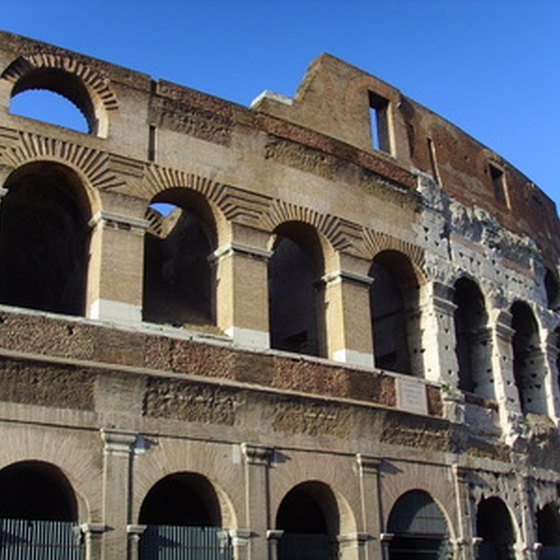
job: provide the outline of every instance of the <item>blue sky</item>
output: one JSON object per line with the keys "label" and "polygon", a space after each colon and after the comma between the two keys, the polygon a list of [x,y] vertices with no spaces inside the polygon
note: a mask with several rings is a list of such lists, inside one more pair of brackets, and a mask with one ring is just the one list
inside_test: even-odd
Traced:
{"label": "blue sky", "polygon": [[560,2],[553,0],[226,0],[133,0],[47,1],[3,0],[0,12],[0,28],[39,39],[198,89],[246,105],[264,89],[292,96],[310,61],[321,52],[330,52],[398,87],[401,91],[464,129],[517,166],[558,203],[560,199],[560,169],[557,145],[560,122]]}

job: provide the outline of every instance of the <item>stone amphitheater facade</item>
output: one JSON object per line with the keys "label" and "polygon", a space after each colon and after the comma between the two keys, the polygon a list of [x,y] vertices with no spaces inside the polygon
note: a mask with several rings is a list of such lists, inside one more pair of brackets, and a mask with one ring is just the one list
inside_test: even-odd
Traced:
{"label": "stone amphitheater facade", "polygon": [[[151,559],[143,542],[150,525],[220,527],[225,549],[237,560],[316,558],[375,559],[426,558],[560,558],[559,343],[559,282],[560,228],[554,203],[517,169],[487,147],[383,81],[326,53],[313,60],[293,99],[266,91],[246,107],[115,65],[10,33],[0,34],[0,502],[0,518],[73,522],[79,528],[86,559]],[[89,134],[11,113],[11,98],[33,88],[62,94],[83,112]],[[326,552],[307,556],[284,546],[293,536],[296,548],[306,542],[326,543]]]}

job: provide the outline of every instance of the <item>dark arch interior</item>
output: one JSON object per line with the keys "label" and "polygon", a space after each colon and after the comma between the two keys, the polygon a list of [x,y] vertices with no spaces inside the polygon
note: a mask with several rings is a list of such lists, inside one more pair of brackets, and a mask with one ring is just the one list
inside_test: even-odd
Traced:
{"label": "dark arch interior", "polygon": [[324,511],[312,494],[303,486],[292,489],[283,500],[279,509],[277,517],[277,528],[285,531],[289,533],[306,534],[322,534],[326,535],[329,533],[327,522]]}
{"label": "dark arch interior", "polygon": [[83,190],[74,174],[58,164],[38,163],[26,167],[12,175],[7,184],[8,192],[0,205],[0,264],[2,271],[0,278],[0,302],[7,304],[60,313],[82,315],[84,310],[89,244],[89,232]]}
{"label": "dark arch interior", "polygon": [[487,385],[491,374],[491,349],[488,337],[484,336],[488,318],[485,308],[483,296],[477,284],[467,278],[461,278],[455,283],[454,302],[457,306],[454,317],[456,340],[456,352],[459,368],[459,388],[464,391],[476,393],[486,397],[492,396],[481,390]]}
{"label": "dark arch interior", "polygon": [[514,532],[511,517],[507,508],[501,499],[494,497],[485,499],[478,504],[476,523],[477,536],[483,538],[483,546],[489,553],[494,553],[488,558],[500,560],[508,560],[512,558],[510,548],[514,541]]}
{"label": "dark arch interior", "polygon": [[560,547],[560,515],[557,508],[552,505],[553,504],[548,504],[537,512],[537,540],[544,546],[551,546]]}
{"label": "dark arch interior", "polygon": [[311,355],[319,355],[321,346],[319,338],[318,311],[318,295],[315,285],[323,269],[320,245],[316,232],[308,225],[296,223],[289,223],[277,228],[277,238],[274,246],[273,255],[269,260],[268,268],[269,286],[269,313],[271,348]]}
{"label": "dark arch interior", "polygon": [[517,301],[511,307],[512,321],[512,327],[514,331],[513,342],[513,368],[516,385],[518,389],[522,411],[526,412],[544,413],[546,408],[543,396],[544,391],[543,368],[543,357],[541,352],[538,327],[531,308],[526,303]]}
{"label": "dark arch interior", "polygon": [[550,309],[558,310],[560,305],[560,283],[556,274],[551,271],[550,269],[546,269],[545,278],[545,287],[547,298],[547,304]]}
{"label": "dark arch interior", "polygon": [[376,256],[370,269],[369,276],[374,279],[370,289],[370,309],[373,325],[375,367],[401,373],[411,373],[413,368],[411,361],[411,351],[419,352],[416,344],[411,347],[413,328],[407,316],[408,310],[418,308],[418,284],[413,268],[409,260],[403,255],[395,251],[385,251]]}
{"label": "dark arch interior", "polygon": [[145,236],[143,318],[147,321],[181,326],[185,324],[202,325],[214,325],[213,295],[214,277],[212,267],[208,260],[213,248],[213,234],[211,214],[202,204],[195,195],[183,196],[179,191],[158,197],[156,203],[167,202],[167,207],[164,216],[154,204],[147,215],[152,225]]}
{"label": "dark arch interior", "polygon": [[139,519],[140,524],[192,526],[203,527],[221,527],[221,516],[219,502],[215,491],[210,482],[203,476],[191,473],[175,473],[164,478],[154,485],[142,503]]}
{"label": "dark arch interior", "polygon": [[[40,90],[52,92],[62,96],[74,105],[83,115],[87,123],[87,132],[97,133],[98,125],[92,100],[88,91],[82,80],[74,74],[60,69],[52,68],[37,68],[32,70],[20,78],[15,85],[12,91],[12,98],[22,93],[33,90]],[[46,116],[41,119],[56,124],[61,124]]]}
{"label": "dark arch interior", "polygon": [[[419,490],[413,490],[404,494],[397,500],[390,513],[388,523],[388,532],[394,536],[389,543],[389,560],[412,560],[418,558],[429,560],[439,560],[446,557],[449,552],[448,529],[446,519],[438,506],[427,492]],[[421,556],[418,551],[422,551]]]}
{"label": "dark arch interior", "polygon": [[59,469],[51,465],[38,462],[23,462],[8,466],[0,472],[0,518],[58,521],[78,521],[76,498],[69,482]]}

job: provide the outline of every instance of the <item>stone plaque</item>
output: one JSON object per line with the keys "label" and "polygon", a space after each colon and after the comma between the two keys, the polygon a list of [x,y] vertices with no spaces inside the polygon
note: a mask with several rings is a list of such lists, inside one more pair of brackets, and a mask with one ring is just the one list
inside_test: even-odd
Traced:
{"label": "stone plaque", "polygon": [[397,406],[399,409],[421,414],[427,414],[428,412],[426,389],[424,384],[418,381],[412,379],[396,378],[397,390]]}

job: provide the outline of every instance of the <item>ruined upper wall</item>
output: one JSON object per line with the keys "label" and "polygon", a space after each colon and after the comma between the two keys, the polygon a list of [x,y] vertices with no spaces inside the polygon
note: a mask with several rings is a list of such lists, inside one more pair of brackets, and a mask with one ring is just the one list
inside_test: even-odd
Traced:
{"label": "ruined upper wall", "polygon": [[[265,161],[291,159],[290,146],[299,145],[305,153],[299,155],[299,169],[332,179],[337,183],[362,181],[353,169],[358,168],[400,187],[412,194],[416,187],[417,170],[432,176],[444,192],[467,206],[477,206],[494,215],[503,226],[516,233],[534,238],[548,262],[553,263],[560,254],[560,228],[554,203],[526,177],[498,155],[450,123],[403,95],[394,87],[330,55],[323,54],[312,62],[294,98],[290,99],[264,93],[248,108],[161,80],[153,81],[147,75],[40,42],[4,32],[0,34],[0,101],[4,123],[17,129],[52,135],[52,126],[9,114],[9,101],[16,87],[41,87],[42,71],[52,69],[77,76],[86,89],[77,92],[78,83],[69,82],[63,92],[89,114],[97,133],[86,137],[66,130],[65,135],[75,142],[138,160],[174,166],[199,156],[199,152],[187,154],[191,146],[177,139],[191,137],[213,144],[216,149],[233,147],[237,153],[261,151]],[[250,182],[253,173],[240,169],[238,156],[229,161],[225,156],[222,180],[253,191],[256,187]],[[381,115],[384,140],[382,146],[372,147],[370,112],[373,107]],[[364,222],[357,209],[343,218]],[[349,172],[341,173],[341,162],[352,166]],[[334,192],[325,195],[333,200],[343,195]],[[332,212],[341,214],[342,205],[337,203]],[[268,195],[277,193],[267,192],[261,181],[260,191]]]}

